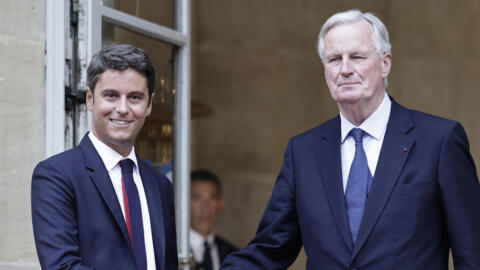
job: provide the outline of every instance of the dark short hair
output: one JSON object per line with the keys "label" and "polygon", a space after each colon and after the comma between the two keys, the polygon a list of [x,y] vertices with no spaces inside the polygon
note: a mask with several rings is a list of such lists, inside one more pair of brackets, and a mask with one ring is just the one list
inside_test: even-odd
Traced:
{"label": "dark short hair", "polygon": [[218,177],[215,174],[208,170],[204,169],[198,169],[191,172],[191,183],[196,182],[208,182],[212,183],[217,187],[219,195],[220,198],[221,196],[221,184]]}
{"label": "dark short hair", "polygon": [[114,44],[105,47],[95,54],[93,56],[87,70],[87,84],[91,91],[93,92],[96,85],[101,75],[108,69],[122,71],[132,67],[135,70],[146,77],[149,94],[149,98],[153,94],[155,87],[155,70],[148,56],[144,50],[127,44]]}

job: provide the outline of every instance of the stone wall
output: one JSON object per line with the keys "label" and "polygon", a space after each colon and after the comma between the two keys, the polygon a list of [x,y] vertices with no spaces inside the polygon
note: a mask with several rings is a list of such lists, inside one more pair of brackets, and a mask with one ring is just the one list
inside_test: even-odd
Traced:
{"label": "stone wall", "polygon": [[45,56],[45,0],[18,0],[16,1],[0,1],[0,59],[2,59],[0,67],[0,125],[0,151],[2,158],[0,165],[0,233],[0,269],[39,269],[35,251],[31,221],[30,204],[30,185],[32,171],[36,163],[44,158],[44,132],[45,112],[44,108]]}
{"label": "stone wall", "polygon": [[[223,1],[203,0],[193,1],[193,68],[192,97],[213,109],[212,116],[192,119],[192,143],[193,149],[192,168],[207,167],[218,173],[224,184],[225,210],[220,219],[218,232],[242,247],[252,238],[269,197],[283,159],[283,152],[289,138],[336,115],[339,111],[330,98],[324,79],[323,69],[315,49],[318,32],[325,19],[335,12],[355,8],[376,13],[386,24],[389,30],[393,47],[393,64],[388,91],[398,101],[405,106],[461,121],[470,139],[472,153],[478,165],[480,161],[480,125],[476,125],[480,102],[479,79],[476,65],[480,60],[480,20],[477,15],[480,11],[480,2],[473,0],[457,2],[445,0],[405,1],[369,0],[365,1],[271,0],[237,0]],[[303,254],[292,269],[305,269],[305,259]]]}

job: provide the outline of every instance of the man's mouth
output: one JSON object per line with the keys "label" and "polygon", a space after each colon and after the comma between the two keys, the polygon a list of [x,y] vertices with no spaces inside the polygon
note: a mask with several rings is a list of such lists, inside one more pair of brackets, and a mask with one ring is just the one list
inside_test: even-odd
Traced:
{"label": "man's mouth", "polygon": [[357,84],[360,82],[343,82],[339,83],[339,86],[350,85]]}
{"label": "man's mouth", "polygon": [[110,121],[114,123],[114,124],[121,125],[127,125],[133,121],[121,120],[111,119]]}

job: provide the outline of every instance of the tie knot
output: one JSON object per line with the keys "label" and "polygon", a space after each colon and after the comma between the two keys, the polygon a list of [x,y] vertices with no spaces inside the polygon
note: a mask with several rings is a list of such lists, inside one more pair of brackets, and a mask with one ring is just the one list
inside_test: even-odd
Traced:
{"label": "tie knot", "polygon": [[208,241],[204,241],[204,247],[207,249],[211,248],[210,247],[210,245]]}
{"label": "tie knot", "polygon": [[356,144],[362,144],[363,142],[363,137],[365,133],[362,129],[358,128],[353,128],[350,132],[354,139]]}
{"label": "tie knot", "polygon": [[132,174],[133,172],[133,161],[129,159],[124,159],[119,162],[121,167],[122,174]]}

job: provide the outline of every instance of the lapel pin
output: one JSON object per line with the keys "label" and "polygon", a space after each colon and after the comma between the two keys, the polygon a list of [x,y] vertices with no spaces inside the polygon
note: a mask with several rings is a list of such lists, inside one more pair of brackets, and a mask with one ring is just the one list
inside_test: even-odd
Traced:
{"label": "lapel pin", "polygon": [[404,147],[403,150],[405,152],[407,152],[408,148],[406,147]]}

